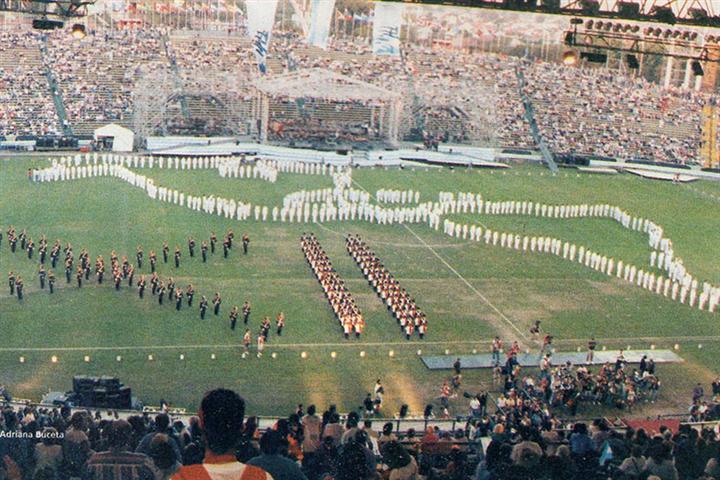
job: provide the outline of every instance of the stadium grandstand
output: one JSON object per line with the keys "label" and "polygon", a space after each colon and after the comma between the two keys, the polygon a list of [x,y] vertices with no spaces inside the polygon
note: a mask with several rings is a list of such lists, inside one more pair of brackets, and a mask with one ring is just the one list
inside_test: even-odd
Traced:
{"label": "stadium grandstand", "polygon": [[219,0],[0,0],[0,271],[5,279],[0,297],[0,480],[720,480],[720,260],[720,127],[719,99],[720,21],[711,2],[523,1]]}

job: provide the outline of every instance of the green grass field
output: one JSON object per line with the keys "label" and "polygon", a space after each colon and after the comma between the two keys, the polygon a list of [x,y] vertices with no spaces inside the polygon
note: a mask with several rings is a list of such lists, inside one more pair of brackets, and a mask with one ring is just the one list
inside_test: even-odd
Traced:
{"label": "green grass field", "polygon": [[[156,405],[161,397],[180,407],[194,408],[206,389],[221,386],[237,389],[249,400],[249,411],[258,414],[287,414],[296,403],[337,404],[343,412],[357,407],[379,376],[386,386],[386,413],[391,414],[404,402],[416,413],[437,395],[447,372],[431,372],[424,367],[415,353],[486,351],[494,333],[525,332],[536,318],[563,349],[575,349],[596,335],[606,347],[667,347],[679,342],[686,363],[659,367],[663,388],[659,404],[644,408],[647,413],[684,411],[694,381],[710,382],[720,371],[719,315],[693,309],[550,255],[529,255],[493,246],[448,237],[423,225],[381,226],[359,222],[339,222],[316,225],[238,222],[151,200],[144,192],[112,177],[29,185],[26,168],[48,165],[45,159],[12,158],[0,160],[0,227],[27,228],[31,236],[70,241],[77,252],[85,245],[93,258],[102,253],[107,259],[112,249],[133,259],[136,245],[159,251],[164,240],[183,249],[181,268],[159,262],[160,276],[173,276],[179,284],[194,283],[198,296],[222,292],[222,315],[201,321],[196,307],[176,312],[172,303],[160,307],[151,295],[140,301],[134,288],[116,292],[110,284],[66,285],[61,268],[57,268],[58,291],[52,296],[38,287],[36,262],[10,252],[5,237],[0,248],[0,323],[0,380],[18,397],[38,399],[48,390],[70,390],[73,374],[118,375],[145,404]],[[541,167],[519,166],[506,172],[427,169],[410,170],[358,169],[352,175],[357,185],[373,193],[380,188],[410,188],[421,191],[421,201],[436,200],[438,191],[478,191],[489,200],[529,200],[550,203],[611,203],[662,225],[693,276],[719,284],[720,202],[699,192],[718,193],[716,183],[679,186],[627,176],[578,176],[571,170],[554,177]],[[552,236],[578,243],[644,268],[650,253],[645,236],[605,219],[555,220],[521,216],[454,215],[451,220],[480,222],[493,230]],[[425,341],[407,342],[346,252],[343,235],[360,233],[427,313],[431,331]],[[141,172],[162,184],[194,195],[213,194],[273,206],[292,191],[332,186],[329,177],[282,174],[274,185],[257,180],[221,179],[215,171],[145,170]],[[313,230],[353,293],[368,322],[363,339],[346,341],[299,249],[299,235]],[[253,304],[251,326],[255,332],[263,316],[285,312],[288,324],[281,339],[272,334],[264,358],[241,358],[241,328],[232,335],[228,321],[230,307],[247,299]],[[206,265],[187,256],[186,237],[207,238],[213,230],[220,236],[229,228],[252,239],[248,257],[235,248],[227,261],[217,252]],[[11,269],[25,277],[27,295],[23,305],[9,295],[4,278]],[[466,371],[463,379],[468,390],[490,387],[490,372]],[[455,410],[465,411],[465,403],[456,401]]]}

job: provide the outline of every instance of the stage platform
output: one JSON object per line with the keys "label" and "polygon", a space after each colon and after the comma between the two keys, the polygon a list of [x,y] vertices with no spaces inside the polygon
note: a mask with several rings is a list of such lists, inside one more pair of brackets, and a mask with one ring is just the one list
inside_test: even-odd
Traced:
{"label": "stage platform", "polygon": [[667,173],[634,168],[623,168],[626,172],[648,179],[666,181],[675,181],[679,183],[687,183],[697,181],[698,177],[678,172],[679,173]]}
{"label": "stage platform", "polygon": [[[456,359],[460,358],[462,369],[494,368],[491,353],[486,354],[461,355],[421,356],[422,361],[428,369],[435,370],[452,369]],[[586,351],[578,352],[557,352],[553,354],[552,359],[553,366],[570,362],[574,365],[601,365],[607,363],[614,363],[619,355],[620,350],[608,350],[606,351],[596,351],[592,364],[586,362]],[[654,360],[656,364],[663,363],[679,363],[685,361],[671,350],[646,350],[623,350],[624,359],[629,363],[639,363],[644,355]],[[529,354],[521,353],[518,357],[519,364],[524,367],[538,367],[541,359],[537,351]],[[501,362],[505,362],[505,355],[501,353]]]}
{"label": "stage platform", "polygon": [[614,175],[619,173],[616,169],[604,167],[577,167],[577,171],[584,173],[595,174],[603,174]]}

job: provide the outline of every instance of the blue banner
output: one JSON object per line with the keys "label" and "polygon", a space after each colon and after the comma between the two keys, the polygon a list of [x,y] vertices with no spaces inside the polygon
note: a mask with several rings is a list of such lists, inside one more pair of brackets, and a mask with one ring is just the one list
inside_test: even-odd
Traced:
{"label": "blue banner", "polygon": [[248,34],[252,41],[254,53],[258,62],[259,71],[263,74],[267,72],[266,61],[272,30],[274,23],[278,0],[246,0]]}

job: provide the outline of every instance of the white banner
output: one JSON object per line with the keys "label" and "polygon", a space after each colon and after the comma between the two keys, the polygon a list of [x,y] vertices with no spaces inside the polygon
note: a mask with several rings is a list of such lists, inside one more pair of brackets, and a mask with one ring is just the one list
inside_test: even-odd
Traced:
{"label": "white banner", "polygon": [[260,72],[264,74],[266,71],[266,59],[270,41],[271,34],[274,23],[278,0],[246,0],[248,34],[252,41],[253,47]]}
{"label": "white banner", "polygon": [[335,0],[312,0],[311,7],[311,17],[307,40],[308,44],[319,47],[323,49],[327,48],[329,33],[334,11]]}
{"label": "white banner", "polygon": [[402,21],[403,5],[398,3],[374,2],[374,8],[375,6],[373,33],[373,52],[375,55],[400,56],[400,29]]}

